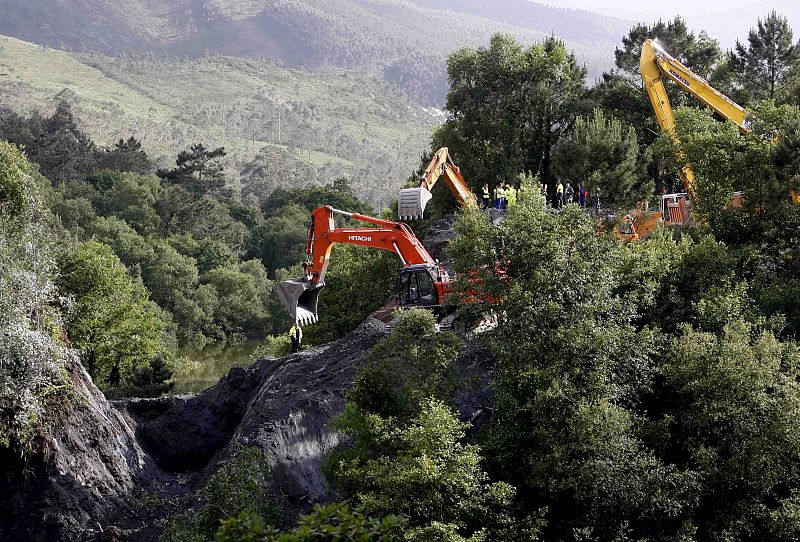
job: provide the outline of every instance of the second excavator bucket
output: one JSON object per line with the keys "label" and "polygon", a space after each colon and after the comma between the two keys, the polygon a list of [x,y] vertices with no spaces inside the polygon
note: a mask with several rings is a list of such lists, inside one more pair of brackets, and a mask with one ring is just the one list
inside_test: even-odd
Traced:
{"label": "second excavator bucket", "polygon": [[432,199],[432,194],[426,188],[421,187],[417,188],[409,188],[400,190],[398,202],[398,215],[400,220],[417,219],[422,219],[426,205]]}
{"label": "second excavator bucket", "polygon": [[323,286],[304,278],[297,278],[283,281],[278,286],[277,291],[279,299],[289,313],[294,322],[301,325],[307,325],[312,324],[318,321],[317,307],[319,294]]}

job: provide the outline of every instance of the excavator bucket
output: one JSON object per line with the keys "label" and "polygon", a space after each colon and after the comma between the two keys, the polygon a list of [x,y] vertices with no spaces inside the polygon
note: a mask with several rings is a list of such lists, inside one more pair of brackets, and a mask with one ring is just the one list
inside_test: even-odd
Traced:
{"label": "excavator bucket", "polygon": [[422,219],[425,208],[427,204],[432,198],[432,194],[426,188],[420,187],[418,188],[410,188],[400,190],[398,202],[398,215],[400,220],[417,219]]}
{"label": "excavator bucket", "polygon": [[301,325],[305,325],[312,324],[318,321],[317,307],[319,294],[323,286],[302,278],[284,280],[278,286],[277,291],[279,299],[295,322]]}

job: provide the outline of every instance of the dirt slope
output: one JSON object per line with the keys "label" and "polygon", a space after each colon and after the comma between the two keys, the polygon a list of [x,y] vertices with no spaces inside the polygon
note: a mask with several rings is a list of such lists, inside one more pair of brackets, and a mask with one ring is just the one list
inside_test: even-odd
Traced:
{"label": "dirt slope", "polygon": [[343,339],[281,359],[265,358],[248,367],[234,369],[214,387],[199,395],[123,401],[113,405],[105,399],[76,359],[69,366],[80,400],[54,438],[49,451],[23,463],[13,453],[3,452],[0,462],[0,540],[124,540],[157,540],[160,511],[148,509],[149,502],[194,490],[224,462],[230,446],[235,443],[254,445],[266,452],[274,469],[273,480],[290,505],[300,509],[325,499],[328,492],[319,466],[323,457],[340,442],[338,434],[327,427],[329,421],[343,410],[344,397],[368,351],[385,332],[384,323],[371,319]]}
{"label": "dirt slope", "polygon": [[[273,489],[285,496],[289,513],[306,511],[313,504],[332,498],[321,469],[321,462],[343,439],[329,424],[343,410],[345,398],[369,350],[386,334],[390,311],[379,311],[342,339],[283,358],[265,358],[247,367],[235,368],[215,386],[197,395],[108,402],[76,359],[69,366],[79,400],[44,452],[24,463],[14,454],[0,448],[0,540],[37,540],[68,541],[120,540],[141,541],[157,540],[167,516],[180,501],[185,503],[240,445],[256,446],[265,453],[272,467]],[[491,409],[491,359],[472,342],[466,342],[456,368],[459,387],[452,401],[463,419],[478,422]],[[451,221],[445,219],[432,225],[429,248],[439,253],[451,234]]]}

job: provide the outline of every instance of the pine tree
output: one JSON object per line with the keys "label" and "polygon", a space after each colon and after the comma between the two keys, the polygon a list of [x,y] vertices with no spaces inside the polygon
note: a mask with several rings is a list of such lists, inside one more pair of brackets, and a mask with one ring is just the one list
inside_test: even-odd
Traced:
{"label": "pine tree", "polygon": [[600,109],[596,109],[591,118],[578,117],[570,138],[562,138],[553,150],[553,169],[560,179],[577,183],[582,182],[593,191],[599,187],[605,199],[612,203],[626,205],[631,204],[648,195],[652,190],[652,186],[645,181],[645,172],[651,156],[640,149],[635,131],[632,127],[624,128],[622,122],[612,117],[607,117]]}
{"label": "pine tree", "polygon": [[40,132],[34,134],[34,144],[29,150],[29,157],[40,165],[40,171],[56,185],[82,176],[89,172],[93,167],[96,150],[94,143],[78,126],[69,103],[65,101],[60,101],[53,115],[42,122]]}
{"label": "pine tree", "polygon": [[127,140],[121,139],[117,142],[113,149],[109,149],[98,154],[97,167],[103,169],[108,169],[120,171],[140,173],[148,173],[152,171],[152,165],[146,153],[143,149],[140,141],[131,135]]}
{"label": "pine tree", "polygon": [[175,168],[168,170],[159,169],[156,174],[166,181],[183,186],[195,195],[209,194],[227,196],[230,192],[226,187],[226,183],[223,166],[218,160],[227,154],[223,147],[211,150],[200,144],[192,144],[188,151],[181,151],[178,155]]}
{"label": "pine tree", "polygon": [[735,51],[731,53],[731,63],[740,84],[750,100],[771,99],[781,101],[789,90],[794,65],[800,56],[800,47],[793,43],[793,34],[786,17],[778,14],[774,9],[764,20],[759,19],[756,27],[749,30],[747,46],[737,41]]}
{"label": "pine tree", "polygon": [[615,49],[615,63],[617,68],[638,82],[640,78],[639,64],[642,45],[647,38],[655,39],[674,56],[692,68],[697,73],[709,78],[722,56],[718,42],[710,37],[703,31],[697,36],[690,32],[684,20],[679,16],[665,23],[660,20],[652,25],[636,24],[622,40],[623,47]]}

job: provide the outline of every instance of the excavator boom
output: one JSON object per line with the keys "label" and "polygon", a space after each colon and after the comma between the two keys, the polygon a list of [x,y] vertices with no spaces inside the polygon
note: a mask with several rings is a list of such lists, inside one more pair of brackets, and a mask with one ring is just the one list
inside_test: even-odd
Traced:
{"label": "excavator boom", "polygon": [[401,220],[412,219],[421,219],[428,202],[432,199],[431,190],[439,178],[443,178],[456,200],[464,207],[477,208],[477,201],[474,195],[468,187],[460,171],[451,158],[447,147],[442,147],[434,155],[425,171],[419,187],[400,190],[398,201],[398,215]]}
{"label": "excavator boom", "polygon": [[[306,250],[307,259],[304,263],[305,276],[284,281],[278,285],[278,297],[295,322],[302,325],[311,324],[318,320],[318,300],[329,263],[331,250],[334,244],[342,243],[385,250],[397,254],[402,264],[403,273],[412,275],[406,279],[407,288],[413,288],[414,300],[426,306],[439,306],[449,279],[447,274],[430,255],[409,227],[402,223],[338,210],[328,206],[316,208],[312,213]],[[336,228],[333,218],[336,214],[371,224],[371,227],[357,228]]]}
{"label": "excavator boom", "polygon": [[[643,44],[640,59],[640,68],[642,80],[660,127],[671,136],[677,144],[678,140],[675,131],[675,121],[672,108],[664,84],[664,78],[670,79],[699,101],[709,107],[722,117],[736,124],[743,133],[747,133],[745,109],[715,89],[706,81],[668,53],[655,40],[647,39]],[[689,165],[684,165],[679,172],[685,188],[690,197],[694,196],[695,175]]]}
{"label": "excavator boom", "polygon": [[[659,125],[664,132],[668,133],[675,143],[680,143],[675,130],[675,118],[664,83],[665,79],[672,80],[697,100],[709,107],[723,118],[736,124],[742,133],[748,133],[746,121],[747,113],[745,109],[715,89],[705,80],[669,54],[654,40],[648,39],[643,43],[640,59],[641,77]],[[663,195],[659,212],[638,209],[626,217],[626,231],[618,231],[620,238],[637,239],[650,235],[660,221],[665,220],[673,224],[687,224],[693,222],[690,199],[695,195],[696,178],[690,165],[686,164],[679,169],[679,174],[685,189],[685,193]],[[733,205],[741,205],[741,194],[734,194],[731,201]]]}

